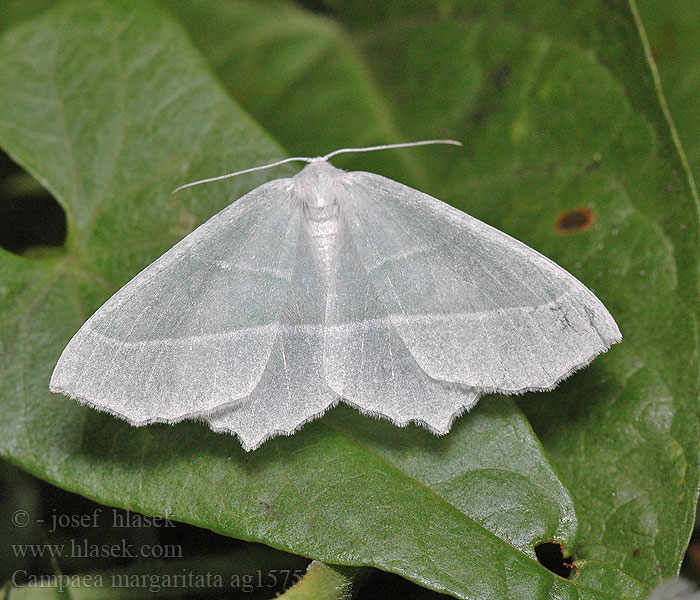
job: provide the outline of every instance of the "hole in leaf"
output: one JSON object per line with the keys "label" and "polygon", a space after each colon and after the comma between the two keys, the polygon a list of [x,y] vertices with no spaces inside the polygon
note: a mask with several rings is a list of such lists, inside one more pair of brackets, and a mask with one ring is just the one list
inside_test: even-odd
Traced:
{"label": "hole in leaf", "polygon": [[594,221],[594,214],[588,209],[584,207],[563,213],[557,218],[556,229],[562,233],[567,233],[589,229],[592,225]]}
{"label": "hole in leaf", "polygon": [[0,247],[17,254],[23,254],[30,249],[40,247],[60,247],[65,243],[67,230],[65,212],[55,199],[31,176],[15,164],[5,154],[0,154]]}
{"label": "hole in leaf", "polygon": [[551,542],[544,542],[535,546],[535,554],[540,563],[546,568],[557,575],[563,578],[568,578],[574,568],[572,564],[572,557],[564,557],[562,548],[559,543]]}

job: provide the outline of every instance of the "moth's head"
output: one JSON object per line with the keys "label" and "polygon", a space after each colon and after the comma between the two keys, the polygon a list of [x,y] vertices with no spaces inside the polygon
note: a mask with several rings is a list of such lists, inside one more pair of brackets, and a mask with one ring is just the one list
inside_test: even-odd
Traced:
{"label": "moth's head", "polygon": [[336,203],[338,193],[342,190],[342,181],[348,173],[335,167],[327,161],[319,158],[313,160],[296,175],[292,179],[294,190],[308,208],[323,208]]}

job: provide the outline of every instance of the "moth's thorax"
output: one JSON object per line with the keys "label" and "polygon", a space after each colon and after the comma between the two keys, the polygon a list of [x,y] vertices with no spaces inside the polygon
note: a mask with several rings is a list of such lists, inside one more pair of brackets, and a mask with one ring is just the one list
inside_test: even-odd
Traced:
{"label": "moth's thorax", "polygon": [[340,205],[338,201],[338,194],[342,189],[341,181],[346,172],[336,168],[328,162],[318,161],[309,164],[293,178],[294,189],[303,207],[304,221],[310,235],[314,240],[319,260],[323,263],[324,269],[329,269],[334,260],[337,245],[336,241],[338,232]]}

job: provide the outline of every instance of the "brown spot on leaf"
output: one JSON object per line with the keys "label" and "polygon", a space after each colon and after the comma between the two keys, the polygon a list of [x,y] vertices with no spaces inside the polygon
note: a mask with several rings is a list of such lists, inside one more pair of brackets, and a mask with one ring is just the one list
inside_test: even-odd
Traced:
{"label": "brown spot on leaf", "polygon": [[568,233],[587,230],[591,227],[594,221],[594,214],[588,209],[584,207],[563,213],[557,218],[556,229],[561,233]]}
{"label": "brown spot on leaf", "polygon": [[638,558],[641,554],[641,549],[635,549],[632,554],[634,556],[632,557]]}

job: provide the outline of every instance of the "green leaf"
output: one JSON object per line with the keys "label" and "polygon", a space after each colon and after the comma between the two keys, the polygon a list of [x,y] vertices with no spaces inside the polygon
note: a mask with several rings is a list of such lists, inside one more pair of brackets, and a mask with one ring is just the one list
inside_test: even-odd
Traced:
{"label": "green leaf", "polygon": [[[291,438],[271,441],[253,454],[243,454],[235,440],[194,424],[135,429],[46,392],[50,371],[68,338],[111,293],[193,227],[263,179],[254,176],[211,186],[180,198],[168,194],[180,182],[258,164],[285,154],[224,96],[171,18],[143,3],[67,4],[38,21],[4,35],[0,46],[0,98],[0,145],[60,199],[69,214],[69,241],[62,256],[39,261],[0,253],[1,405],[13,418],[0,425],[0,452],[33,473],[103,502],[160,514],[337,564],[374,565],[462,598],[639,598],[645,587],[617,567],[648,583],[676,569],[690,528],[697,479],[698,431],[694,324],[696,319],[697,214],[653,96],[641,83],[648,76],[629,13],[584,3],[571,20],[556,18],[564,4],[551,1],[542,9],[524,3],[504,19],[497,2],[472,6],[442,4],[433,16],[406,3],[349,3],[356,16],[338,14],[348,28],[278,2],[272,9],[218,2],[176,9],[236,99],[290,150],[321,153],[328,139],[338,145],[450,135],[467,142],[466,157],[445,148],[418,152],[372,158],[372,169],[417,185],[524,240],[568,268],[599,294],[619,321],[626,340],[553,393],[534,395],[523,403],[575,497],[580,527],[568,492],[552,470],[528,424],[509,399],[486,399],[441,439],[412,426],[403,431],[340,407]],[[533,559],[532,544],[552,537],[582,558],[575,584],[555,577]],[[553,227],[562,211],[587,207],[596,215],[592,229],[562,236]],[[621,35],[596,36],[595,10],[607,11]],[[615,64],[615,54],[631,53],[629,74]],[[238,26],[214,28],[208,42],[201,32],[218,19]],[[370,164],[355,156],[353,169]]]}
{"label": "green leaf", "polygon": [[255,453],[245,454],[236,440],[192,423],[137,429],[48,392],[47,383],[55,361],[70,336],[106,297],[195,225],[258,182],[260,177],[245,178],[173,198],[169,191],[183,181],[273,159],[282,153],[249,118],[226,98],[176,24],[161,11],[143,3],[80,2],[63,4],[36,21],[6,33],[0,41],[0,73],[7,84],[0,93],[0,142],[10,154],[50,190],[66,209],[70,234],[62,255],[35,260],[2,252],[2,371],[4,411],[16,417],[2,422],[0,451],[14,462],[48,480],[103,502],[168,516],[248,540],[255,540],[334,563],[375,566],[400,573],[422,584],[463,597],[503,595],[508,589],[571,590],[535,561],[533,543],[555,538],[571,553],[576,543],[576,519],[569,496],[551,469],[525,419],[508,399],[486,401],[449,436],[440,439],[417,427],[400,430],[387,423],[364,418],[349,408],[339,409],[290,438],[274,440]]}

